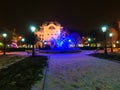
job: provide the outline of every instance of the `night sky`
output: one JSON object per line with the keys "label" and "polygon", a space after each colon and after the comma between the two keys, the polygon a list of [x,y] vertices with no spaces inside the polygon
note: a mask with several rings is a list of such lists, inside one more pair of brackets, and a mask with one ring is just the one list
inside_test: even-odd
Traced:
{"label": "night sky", "polygon": [[80,0],[76,1],[78,0],[41,0],[35,1],[37,0],[8,0],[10,1],[4,0],[0,0],[0,27],[7,27],[5,28],[11,29],[16,28],[16,31],[21,34],[28,32],[29,28],[30,25],[32,24],[38,26],[45,22],[46,21],[57,21],[62,24],[62,26],[77,32],[81,32],[85,33],[98,28],[103,24],[109,23],[112,22],[118,22],[116,21],[120,20],[120,0]]}

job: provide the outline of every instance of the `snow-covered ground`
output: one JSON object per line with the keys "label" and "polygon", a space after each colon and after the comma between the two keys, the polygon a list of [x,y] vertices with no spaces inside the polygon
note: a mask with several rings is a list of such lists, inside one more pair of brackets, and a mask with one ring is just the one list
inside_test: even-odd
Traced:
{"label": "snow-covered ground", "polygon": [[47,74],[45,82],[45,89],[43,90],[120,90],[120,63],[113,62],[108,60],[101,59],[94,57],[86,55],[93,52],[94,51],[84,51],[79,53],[63,54],[46,54],[49,58],[48,62],[49,64],[48,71],[47,69]]}
{"label": "snow-covered ground", "polygon": [[[19,52],[6,52],[6,55],[11,55],[24,56],[30,56],[30,54],[28,54],[28,53],[24,51],[23,52],[17,51]],[[3,55],[2,51],[1,53],[0,51],[0,55]]]}
{"label": "snow-covered ground", "polygon": [[[83,51],[79,53],[72,53],[66,54],[68,53],[62,54],[43,54],[41,53],[40,55],[48,56],[49,57],[48,64],[49,66],[47,70],[47,73],[45,81],[45,86],[44,90],[120,90],[120,63],[117,63],[112,61],[101,59],[95,57],[89,56],[86,54],[94,53],[94,51]],[[13,52],[11,53],[7,53],[8,56],[15,55],[26,56],[30,56],[25,52]],[[6,59],[2,57],[1,55],[0,60],[4,60]],[[40,86],[38,83],[38,87]],[[38,90],[40,89],[36,89],[34,90]],[[100,52],[102,52],[101,50]],[[0,54],[2,55],[2,53]]]}
{"label": "snow-covered ground", "polygon": [[0,69],[8,67],[8,66],[17,62],[29,56],[29,54],[28,56],[26,52],[6,52],[6,55],[3,55],[2,51],[0,54]]}

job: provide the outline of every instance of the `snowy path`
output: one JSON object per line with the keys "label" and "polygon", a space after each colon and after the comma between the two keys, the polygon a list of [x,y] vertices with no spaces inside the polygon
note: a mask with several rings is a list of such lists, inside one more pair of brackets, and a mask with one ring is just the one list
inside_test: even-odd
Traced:
{"label": "snowy path", "polygon": [[49,55],[49,62],[48,60],[49,65],[48,72],[47,70],[47,75],[45,83],[45,90],[120,90],[120,63],[118,63],[106,60],[93,57],[86,55],[87,54],[91,53],[91,51],[84,51],[80,53],[64,54],[47,54],[48,57]]}

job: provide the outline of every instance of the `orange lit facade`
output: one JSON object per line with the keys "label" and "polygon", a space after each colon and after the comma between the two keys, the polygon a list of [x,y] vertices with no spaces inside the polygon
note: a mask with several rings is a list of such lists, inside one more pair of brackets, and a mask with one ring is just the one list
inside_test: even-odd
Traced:
{"label": "orange lit facade", "polygon": [[41,48],[45,46],[43,45],[47,45],[51,46],[55,43],[51,43],[52,40],[56,40],[59,36],[61,31],[63,28],[58,22],[48,22],[44,23],[41,27],[40,25],[40,29],[35,32],[36,37],[37,35],[37,40],[36,45],[37,47],[41,47]]}
{"label": "orange lit facade", "polygon": [[118,31],[113,28],[109,28],[111,29],[108,31],[113,33],[112,41],[115,43],[118,39]]}

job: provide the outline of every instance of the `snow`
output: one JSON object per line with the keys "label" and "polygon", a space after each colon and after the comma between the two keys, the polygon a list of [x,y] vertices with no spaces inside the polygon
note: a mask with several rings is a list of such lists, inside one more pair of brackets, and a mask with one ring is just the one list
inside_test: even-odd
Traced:
{"label": "snow", "polygon": [[[89,56],[86,54],[94,53],[94,51],[83,51],[79,53],[72,53],[66,54],[68,53],[60,54],[44,54],[40,53],[40,55],[48,56],[49,57],[48,64],[47,72],[45,82],[45,86],[44,90],[120,90],[120,63],[115,62],[108,60],[98,58],[90,56]],[[5,56],[0,56],[0,61],[6,60],[9,55],[10,56],[18,55],[23,56],[30,56],[26,54],[28,53],[23,52],[25,53],[14,52],[16,53],[12,53],[8,54],[8,56],[4,57]],[[38,86],[39,88],[39,85],[35,86],[37,87]],[[35,89],[37,90],[37,88]]]}
{"label": "snow", "polygon": [[101,59],[94,57],[86,55],[93,52],[89,51],[84,51],[80,53],[64,54],[47,54],[48,57],[49,55],[49,62],[48,60],[49,66],[47,71],[47,75],[45,83],[45,90],[120,90],[120,63],[117,63],[112,61]]}

